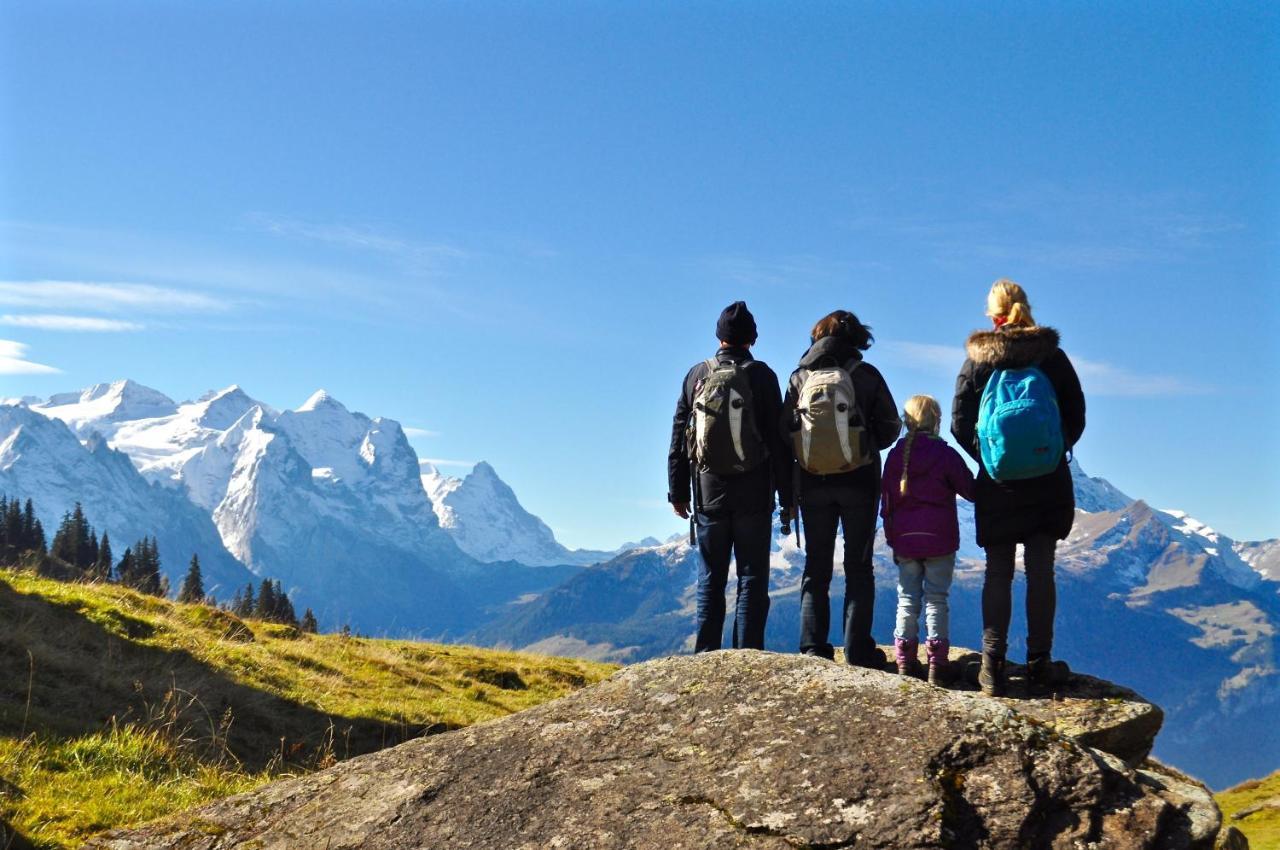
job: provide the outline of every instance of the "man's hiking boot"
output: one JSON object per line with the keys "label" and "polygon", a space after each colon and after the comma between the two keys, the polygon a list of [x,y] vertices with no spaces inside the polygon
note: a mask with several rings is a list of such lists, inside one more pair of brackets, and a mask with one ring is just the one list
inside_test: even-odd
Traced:
{"label": "man's hiking boot", "polygon": [[1007,692],[1007,683],[1004,658],[995,656],[987,652],[983,652],[978,684],[983,694],[988,696],[1001,697],[1005,696]]}
{"label": "man's hiking boot", "polygon": [[922,679],[925,675],[925,671],[918,658],[919,645],[917,640],[895,638],[895,658],[899,675]]}
{"label": "man's hiking boot", "polygon": [[950,646],[948,640],[940,639],[931,639],[926,641],[926,646],[928,661],[928,683],[938,687],[945,687],[950,683],[952,676],[951,666],[948,658]]}
{"label": "man's hiking boot", "polygon": [[1027,683],[1029,692],[1038,695],[1046,695],[1053,692],[1068,680],[1071,674],[1070,669],[1066,662],[1052,660],[1049,652],[1033,655],[1029,655],[1027,661]]}

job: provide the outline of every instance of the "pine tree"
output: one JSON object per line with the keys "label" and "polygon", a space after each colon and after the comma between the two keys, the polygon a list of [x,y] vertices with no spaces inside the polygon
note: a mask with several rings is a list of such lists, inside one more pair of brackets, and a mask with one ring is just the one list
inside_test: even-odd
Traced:
{"label": "pine tree", "polygon": [[[72,521],[70,512],[64,512],[58,528],[55,532],[51,546],[50,553],[52,557],[69,563],[74,561],[75,554],[72,542]],[[6,521],[6,531],[8,531],[8,522]],[[11,534],[8,539],[13,539]]]}
{"label": "pine tree", "polygon": [[264,579],[261,584],[254,613],[257,618],[266,621],[274,621],[276,616],[277,604],[274,585],[270,579]]}
{"label": "pine tree", "polygon": [[42,556],[47,554],[47,546],[45,534],[41,521],[37,517],[33,524],[33,538],[37,552]]}
{"label": "pine tree", "polygon": [[166,589],[162,581],[160,570],[160,561],[157,542],[153,536],[150,540],[144,537],[140,545],[144,547],[144,556],[140,559],[138,580],[135,586],[141,592],[153,595],[164,595]]}
{"label": "pine tree", "polygon": [[116,567],[116,580],[122,585],[132,587],[136,579],[137,567],[137,562],[132,547],[127,547]]}
{"label": "pine tree", "polygon": [[3,519],[4,523],[4,536],[9,545],[21,551],[22,547],[22,537],[23,515],[19,499],[15,498],[7,502]]}
{"label": "pine tree", "polygon": [[76,501],[71,517],[71,537],[67,544],[70,557],[66,559],[78,568],[84,569],[92,565],[94,559],[90,556],[91,552],[88,539],[92,534],[80,503]]}
{"label": "pine tree", "polygon": [[312,610],[308,607],[305,610],[301,623],[300,628],[302,632],[307,633],[314,634],[318,632],[318,623]]}
{"label": "pine tree", "polygon": [[92,569],[92,574],[96,579],[107,582],[111,581],[113,556],[110,544],[108,533],[104,530],[98,548],[98,555]]}
{"label": "pine tree", "polygon": [[190,562],[189,569],[182,583],[178,596],[178,601],[188,603],[198,603],[203,601],[205,595],[198,555],[193,554]]}
{"label": "pine tree", "polygon": [[298,621],[294,607],[290,599],[283,589],[280,581],[276,579],[275,586],[276,612],[275,621],[288,625],[297,627]]}
{"label": "pine tree", "polygon": [[[81,504],[77,501],[72,512],[64,514],[54,538],[50,552],[54,557],[82,570],[91,570],[98,558],[98,546],[94,531],[85,516]],[[17,510],[16,500],[10,503],[10,520],[16,517],[20,537],[23,524],[23,513]],[[31,520],[33,537],[36,521],[33,514]]]}
{"label": "pine tree", "polygon": [[43,548],[43,533],[35,516],[33,502],[29,497],[25,503],[23,512],[22,533],[22,539],[19,544],[19,548],[28,551],[38,551]]}
{"label": "pine tree", "polygon": [[87,572],[91,572],[98,561],[99,553],[99,547],[96,533],[92,525],[86,522],[84,527],[85,531],[77,565]]}
{"label": "pine tree", "polygon": [[244,588],[243,594],[238,590],[233,605],[233,613],[242,618],[252,617],[255,612],[255,600],[252,582]]}

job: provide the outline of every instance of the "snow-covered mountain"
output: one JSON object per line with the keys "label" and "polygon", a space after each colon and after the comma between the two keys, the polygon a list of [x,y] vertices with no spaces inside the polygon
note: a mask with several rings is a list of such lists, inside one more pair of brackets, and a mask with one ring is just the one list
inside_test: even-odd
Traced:
{"label": "snow-covered mountain", "polygon": [[77,500],[99,532],[108,531],[117,557],[142,536],[156,536],[172,586],[177,587],[192,553],[200,554],[208,591],[225,597],[254,577],[224,546],[210,515],[175,491],[148,483],[126,455],[109,447],[102,437],[92,432],[82,443],[66,424],[19,405],[0,405],[0,492],[31,499],[49,536]]}
{"label": "snow-covered mountain", "polygon": [[[55,396],[45,402],[4,407],[11,420],[39,421],[63,435],[63,453],[26,452],[10,462],[0,485],[36,497],[43,510],[60,513],[76,499],[84,500],[91,522],[112,529],[127,516],[140,525],[169,522],[168,515],[199,519],[208,534],[167,548],[161,536],[161,553],[197,548],[203,559],[215,549],[243,575],[276,577],[327,626],[349,623],[367,632],[447,635],[473,625],[487,607],[508,597],[546,587],[562,574],[554,571],[532,579],[521,564],[483,565],[459,549],[451,536],[440,528],[420,477],[418,459],[397,422],[353,412],[321,389],[295,410],[277,411],[234,386],[183,404],[128,380]],[[96,468],[81,476],[67,475],[97,451],[134,477],[151,502],[116,495],[118,484]],[[45,478],[53,483],[35,491],[26,482]],[[22,440],[17,428],[4,428],[0,435]],[[178,563],[170,556],[165,565],[175,571]],[[494,580],[494,572],[506,576],[506,584]],[[88,493],[105,494],[91,504]]]}
{"label": "snow-covered mountain", "polygon": [[512,561],[535,566],[571,564],[587,565],[607,560],[617,553],[591,550],[571,550],[559,543],[551,530],[542,520],[525,510],[510,487],[500,479],[490,463],[480,462],[464,479],[445,475],[432,465],[424,463],[421,480],[441,526],[448,532],[463,551],[483,562]]}

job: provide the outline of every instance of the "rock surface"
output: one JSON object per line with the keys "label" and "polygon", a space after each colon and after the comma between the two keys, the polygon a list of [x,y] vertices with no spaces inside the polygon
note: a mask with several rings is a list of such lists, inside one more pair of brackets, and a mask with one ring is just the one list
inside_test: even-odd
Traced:
{"label": "rock surface", "polygon": [[744,651],[669,658],[624,669],[596,687],[491,723],[408,743],[305,777],[288,780],[132,831],[111,832],[90,846],[115,850],[326,847],[331,848],[597,848],[988,847],[1212,848],[1222,819],[1204,786],[1151,762],[1132,770],[1124,761],[1142,748],[1127,740],[1118,756],[1082,745],[1016,704],[805,657]]}

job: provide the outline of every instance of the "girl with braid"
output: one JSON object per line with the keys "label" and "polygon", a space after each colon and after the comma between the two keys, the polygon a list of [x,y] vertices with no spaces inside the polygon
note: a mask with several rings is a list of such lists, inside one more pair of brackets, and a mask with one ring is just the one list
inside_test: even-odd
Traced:
{"label": "girl with braid", "polygon": [[881,513],[886,537],[899,571],[895,643],[898,673],[922,678],[924,673],[918,657],[919,616],[923,600],[927,634],[928,682],[940,686],[948,682],[949,622],[948,593],[952,580],[959,541],[956,496],[973,501],[975,480],[960,454],[939,437],[941,411],[938,402],[929,395],[916,395],[908,400],[903,414],[908,433],[891,449],[885,467]]}

